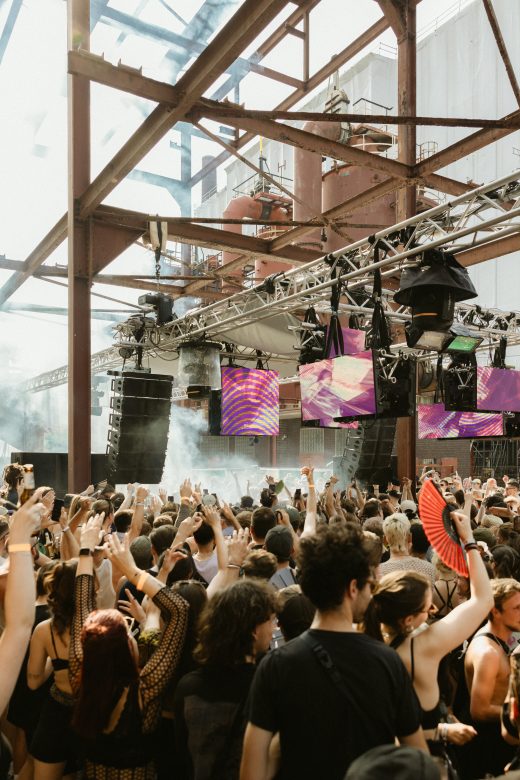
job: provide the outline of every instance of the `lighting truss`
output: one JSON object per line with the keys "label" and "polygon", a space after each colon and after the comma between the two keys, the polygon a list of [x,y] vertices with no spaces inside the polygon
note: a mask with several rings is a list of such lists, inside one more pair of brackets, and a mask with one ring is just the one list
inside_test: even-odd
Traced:
{"label": "lighting truss", "polygon": [[[138,345],[151,355],[167,358],[168,352],[174,352],[183,341],[202,337],[226,341],[225,334],[233,330],[279,314],[287,314],[313,306],[318,310],[326,310],[332,287],[339,279],[343,285],[341,310],[369,314],[372,304],[371,292],[374,271],[380,268],[382,280],[397,276],[404,267],[416,264],[423,251],[440,247],[455,254],[520,232],[520,170],[515,172],[467,193],[316,260],[270,277],[268,286],[264,282],[218,302],[189,311],[186,315],[160,327],[148,328]],[[506,336],[511,343],[520,343],[520,312],[507,313],[492,309],[488,322],[489,311],[470,304],[457,304],[455,320],[488,336]],[[115,325],[117,345],[92,355],[92,373],[98,373],[122,364],[118,349],[132,342],[128,322]],[[68,376],[67,367],[61,367],[28,381],[26,389],[36,391],[67,382]],[[386,289],[383,294],[383,304],[390,320],[405,321],[411,317],[408,308],[393,305],[393,291]],[[375,261],[374,247],[377,242],[382,259]],[[335,266],[338,278],[332,278],[331,270]],[[405,344],[392,347],[406,351]]]}

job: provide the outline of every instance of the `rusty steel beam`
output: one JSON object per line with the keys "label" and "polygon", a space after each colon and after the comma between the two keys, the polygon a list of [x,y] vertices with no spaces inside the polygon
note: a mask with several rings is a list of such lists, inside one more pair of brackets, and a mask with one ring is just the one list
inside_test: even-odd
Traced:
{"label": "rusty steel beam", "polygon": [[192,106],[258,34],[258,30],[269,23],[287,4],[288,0],[245,0],[230,20],[219,32],[176,84],[181,97],[175,108],[159,104],[85,191],[79,201],[79,215],[83,218],[89,216],[114,188],[176,123],[190,110]]}
{"label": "rusty steel beam", "polygon": [[[81,492],[90,482],[91,422],[90,418],[91,396],[91,306],[90,302],[91,268],[93,259],[91,222],[78,219],[76,206],[78,198],[90,184],[90,81],[80,76],[68,75],[68,84],[68,278],[68,491],[75,493]],[[88,50],[90,43],[90,0],[69,0],[67,5],[68,15],[67,27],[68,49],[81,42],[82,47]]]}
{"label": "rusty steel beam", "polygon": [[223,251],[240,252],[247,256],[256,257],[261,256],[290,264],[296,264],[305,263],[317,258],[320,254],[308,250],[296,247],[288,247],[278,251],[272,249],[271,242],[261,238],[217,229],[188,222],[170,222],[167,218],[156,215],[152,216],[138,212],[121,209],[109,206],[99,206],[95,213],[95,220],[103,222],[148,231],[149,221],[168,222],[168,234],[170,239],[196,246],[201,246]]}
{"label": "rusty steel beam", "polygon": [[509,79],[514,94],[519,107],[520,105],[520,89],[506,45],[502,35],[501,29],[492,4],[491,0],[483,0],[485,10],[493,33]]}
{"label": "rusty steel beam", "polygon": [[[140,290],[164,293],[174,298],[182,297],[186,295],[186,290],[185,286],[171,284],[157,283],[156,279],[144,279],[131,277],[114,279],[109,275],[105,277],[99,276],[93,280],[95,283]],[[204,291],[204,297],[210,297],[218,300],[229,297],[222,293],[214,291]],[[203,277],[202,280],[202,287],[208,284],[208,279]],[[202,297],[202,293],[198,294]]]}
{"label": "rusty steel beam", "polygon": [[[287,110],[296,104],[309,92],[313,90],[327,79],[338,69],[369,45],[388,29],[389,25],[388,21],[383,17],[366,30],[356,39],[342,50],[339,54],[334,56],[330,61],[316,72],[308,81],[305,89],[297,89],[277,105],[273,110]],[[190,183],[192,187],[198,183],[204,176],[227,160],[230,156],[228,152],[224,151],[193,176]],[[239,149],[255,137],[255,133],[246,133],[236,142]]]}
{"label": "rusty steel beam", "polygon": [[0,289],[0,306],[30,277],[65,239],[67,236],[67,214],[65,214],[53,227],[29,255],[24,262],[24,270],[19,271],[14,273]]}
{"label": "rusty steel beam", "polygon": [[320,0],[307,0],[304,2],[300,2],[298,7],[287,19],[284,24],[280,25],[258,48],[250,59],[263,58],[273,50],[289,33],[289,29],[295,25],[308,13],[319,4]]}
{"label": "rusty steel beam", "polygon": [[481,263],[491,259],[495,259],[520,250],[520,234],[513,235],[487,242],[477,247],[472,248],[457,252],[455,255],[458,262],[463,266],[467,267]]}
{"label": "rusty steel beam", "polygon": [[[393,7],[399,11],[401,26],[397,36],[398,44],[398,113],[402,115],[416,115],[416,5],[414,0],[403,0],[399,2],[389,0]],[[397,468],[399,477],[410,477],[413,481],[416,471],[416,447],[417,433],[415,415],[410,417],[397,419],[396,434]],[[400,125],[398,129],[398,159],[404,164],[413,168],[416,163],[416,125]],[[417,192],[415,184],[402,189],[397,195],[396,218],[398,223],[415,216],[417,209]]]}
{"label": "rusty steel beam", "polygon": [[225,122],[229,117],[234,118],[241,117],[249,119],[260,119],[300,121],[333,122],[347,122],[359,124],[380,125],[442,126],[451,127],[489,128],[520,128],[520,119],[507,120],[503,119],[496,119],[452,117],[435,117],[386,114],[332,113],[324,113],[308,111],[268,110],[247,109],[223,102],[201,100],[194,108],[190,116],[196,116],[198,111],[204,117],[204,106],[213,109],[212,119]]}
{"label": "rusty steel beam", "polygon": [[[364,151],[355,147],[346,145],[288,125],[284,125],[268,120],[251,120],[243,118],[228,118],[226,123],[233,127],[246,130],[264,137],[314,152],[335,159],[373,169],[397,178],[409,178],[413,172],[413,168],[397,161]],[[211,111],[207,111],[207,116],[211,118]]]}
{"label": "rusty steel beam", "polygon": [[[84,220],[135,166],[155,144],[182,116],[237,56],[256,36],[259,30],[277,16],[289,0],[246,0],[206,48],[204,52],[181,78],[175,87],[184,96],[178,101],[175,109],[161,104],[156,108],[85,191],[78,202],[78,216]],[[27,271],[14,274],[0,290],[0,307],[67,237],[68,216],[64,215],[27,258]],[[70,48],[77,47],[76,40]]]}
{"label": "rusty steel beam", "polygon": [[[504,129],[484,129],[476,132],[458,141],[416,165],[414,172],[416,177],[421,177],[432,172],[443,168],[465,156],[474,153],[487,145],[512,133],[516,128],[511,127]],[[506,120],[512,119],[516,120],[520,119],[520,110],[516,110],[505,117]]]}
{"label": "rusty steel beam", "polygon": [[394,33],[398,39],[406,33],[406,22],[405,13],[402,0],[377,0],[378,4],[388,21]]}

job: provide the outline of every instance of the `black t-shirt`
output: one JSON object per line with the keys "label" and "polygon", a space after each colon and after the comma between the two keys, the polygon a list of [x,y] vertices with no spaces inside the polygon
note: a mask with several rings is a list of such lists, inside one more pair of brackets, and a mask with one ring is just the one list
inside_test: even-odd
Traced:
{"label": "black t-shirt", "polygon": [[413,734],[420,727],[420,711],[410,678],[400,658],[394,650],[363,634],[310,630],[310,634],[326,649],[344,680],[353,704],[349,704],[344,694],[338,690],[315,656],[311,647],[302,636],[271,652],[261,661],[253,681],[249,703],[249,720],[256,726],[270,732],[280,732],[282,762],[279,780],[316,780],[319,776],[332,780],[343,780],[347,768],[354,758],[375,746],[394,743],[394,738]]}

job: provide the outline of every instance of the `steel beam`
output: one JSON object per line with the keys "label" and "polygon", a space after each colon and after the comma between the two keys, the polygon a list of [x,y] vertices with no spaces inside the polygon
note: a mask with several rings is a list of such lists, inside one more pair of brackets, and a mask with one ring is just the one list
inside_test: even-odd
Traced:
{"label": "steel beam", "polygon": [[[379,4],[386,9],[385,14],[396,14],[398,20],[394,22],[398,40],[398,114],[403,115],[416,115],[416,5],[414,0],[378,0]],[[414,478],[416,471],[416,440],[417,436],[415,415],[404,418],[398,418],[396,429],[396,440],[398,477],[407,477]],[[398,126],[398,142],[399,160],[413,168],[416,163],[416,126],[407,124]],[[411,218],[417,213],[417,195],[415,183],[402,189],[397,195],[397,203],[396,214],[398,222]]]}
{"label": "steel beam", "polygon": [[[306,93],[310,92],[326,80],[338,69],[369,45],[388,29],[389,25],[388,21],[383,17],[366,30],[356,39],[342,50],[339,54],[332,57],[330,61],[316,72],[308,81],[305,89],[297,89],[277,105],[273,110],[286,110],[297,104]],[[220,165],[229,158],[229,153],[224,151],[193,176],[190,183],[193,186],[212,170]],[[255,133],[245,133],[238,141],[236,148],[240,148],[254,138]]]}
{"label": "steel beam", "polygon": [[138,229],[144,232],[149,230],[149,221],[168,221],[168,234],[170,239],[175,240],[193,245],[226,251],[239,251],[248,256],[254,257],[261,256],[290,264],[302,264],[320,255],[316,252],[298,247],[289,246],[279,250],[271,248],[271,242],[261,238],[213,228],[191,222],[169,222],[167,218],[117,208],[109,206],[100,206],[96,209],[95,216],[96,222],[101,221],[110,224]]}
{"label": "steel beam", "polygon": [[504,40],[502,34],[499,23],[494,10],[491,0],[483,0],[485,10],[499,50],[514,94],[518,105],[520,105],[520,89],[508,51]]}
{"label": "steel beam", "polygon": [[[483,129],[472,134],[451,145],[421,162],[415,168],[415,176],[420,177],[443,168],[460,159],[479,150],[487,145],[508,135],[515,132],[516,128],[510,127],[502,129],[498,128],[494,129]],[[511,120],[515,122],[520,119],[520,110],[517,110],[504,117],[505,120]]]}
{"label": "steel beam", "polygon": [[114,188],[176,123],[191,109],[193,105],[236,58],[241,51],[255,38],[261,28],[266,25],[284,8],[289,0],[245,0],[228,23],[223,27],[206,48],[179,80],[176,85],[181,97],[175,108],[160,105],[155,108],[140,127],[123,146],[82,195],[79,202],[79,215],[83,218],[88,217]]}
{"label": "steel beam", "polygon": [[[68,390],[68,491],[76,493],[81,492],[90,482],[91,422],[90,418],[91,396],[91,325],[90,298],[92,251],[91,220],[83,221],[76,216],[78,198],[90,183],[90,81],[80,76],[69,75],[68,80],[68,241],[68,357],[69,367]],[[68,15],[67,33],[69,49],[81,41],[82,47],[88,50],[90,38],[90,0],[69,0],[67,5]]]}

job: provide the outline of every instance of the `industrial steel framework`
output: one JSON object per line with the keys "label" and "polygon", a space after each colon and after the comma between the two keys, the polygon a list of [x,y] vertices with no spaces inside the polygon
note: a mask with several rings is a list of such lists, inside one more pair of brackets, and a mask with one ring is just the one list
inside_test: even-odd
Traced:
{"label": "industrial steel framework", "polygon": [[[237,297],[222,301],[222,294],[208,286],[218,277],[224,278],[248,258],[262,256],[297,267],[276,281],[276,289],[267,301],[257,289],[238,294],[255,298],[258,316],[300,308],[317,298],[322,302],[330,285],[330,266],[316,253],[294,245],[319,224],[339,229],[353,211],[395,190],[398,194],[397,222],[412,225],[422,245],[451,245],[465,266],[520,250],[516,185],[489,199],[489,191],[435,173],[447,166],[520,128],[520,108],[497,120],[416,117],[416,4],[422,0],[376,0],[384,15],[313,75],[309,67],[310,13],[321,0],[293,0],[291,10],[289,0],[245,0],[207,45],[196,40],[195,26],[182,37],[141,23],[110,7],[105,0],[68,0],[69,100],[69,209],[22,263],[5,260],[0,266],[15,271],[0,291],[0,307],[32,274],[44,278],[67,273],[69,296],[69,369],[58,369],[69,388],[69,489],[78,490],[90,481],[90,373],[110,365],[112,351],[90,356],[90,299],[92,283],[99,282],[145,289],[158,287],[145,277],[109,277],[101,272],[117,255],[148,232],[149,215],[103,206],[108,194],[128,175],[137,176],[139,162],[169,130],[177,125],[189,142],[192,134],[212,136],[201,123],[205,118],[221,119],[236,132],[232,142],[211,136],[222,145],[222,152],[198,172],[192,173],[189,154],[181,154],[181,184],[188,190],[232,155],[244,160],[238,150],[259,134],[336,159],[376,170],[386,176],[382,182],[307,222],[296,224],[272,240],[242,235],[209,226],[189,213],[189,197],[181,205],[182,219],[167,219],[169,237],[186,244],[238,252],[240,256],[206,276],[175,277],[182,285],[163,282],[158,288],[177,298],[197,296],[217,301],[161,335],[171,345],[184,336],[183,329],[201,333],[244,321]],[[398,55],[398,99],[396,116],[333,115],[335,120],[391,124],[398,125],[398,160],[391,160],[331,141],[283,123],[291,119],[331,119],[328,115],[291,112],[292,107],[390,27],[396,35]],[[90,85],[91,80],[155,101],[157,106],[92,182],[90,178]],[[89,53],[91,25],[104,14],[116,28],[136,32],[185,50],[184,62],[177,61],[177,70],[186,69],[173,85],[144,77],[141,72],[121,65],[116,67]],[[293,87],[291,94],[268,112],[253,111],[223,100],[250,71]],[[425,124],[479,128],[461,140],[423,160],[416,159],[416,125]],[[366,291],[374,265],[371,246],[363,240],[336,254],[344,281]],[[288,35],[302,39],[301,80],[264,66],[261,61]],[[397,442],[400,473],[413,473],[415,466],[415,432],[413,419],[399,420]],[[455,196],[449,206],[414,222],[418,184]],[[515,96],[520,106],[520,90],[491,1],[482,0]],[[417,254],[411,244],[399,245],[392,240],[380,265],[388,275],[395,274]],[[66,237],[68,241],[68,267],[53,272],[42,264]],[[253,56],[245,58],[242,53],[281,14],[285,20],[266,36]],[[209,99],[202,97],[224,74],[228,75]],[[344,306],[360,306],[346,295]]]}

